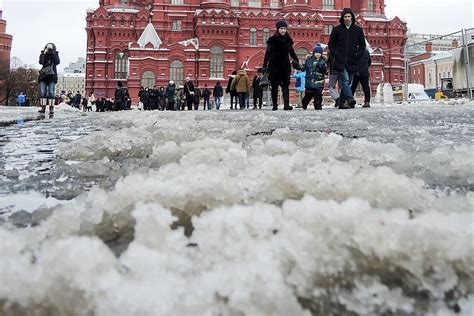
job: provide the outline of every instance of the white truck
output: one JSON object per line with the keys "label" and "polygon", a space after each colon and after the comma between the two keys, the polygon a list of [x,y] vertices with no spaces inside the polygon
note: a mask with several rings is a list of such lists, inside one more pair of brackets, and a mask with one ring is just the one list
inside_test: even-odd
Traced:
{"label": "white truck", "polygon": [[[441,92],[449,98],[462,97],[467,96],[469,89],[474,92],[474,42],[465,47],[454,49],[452,53],[453,63],[452,78],[445,78],[441,79]],[[467,63],[467,52],[469,56],[469,63]],[[469,75],[470,80],[467,79]]]}

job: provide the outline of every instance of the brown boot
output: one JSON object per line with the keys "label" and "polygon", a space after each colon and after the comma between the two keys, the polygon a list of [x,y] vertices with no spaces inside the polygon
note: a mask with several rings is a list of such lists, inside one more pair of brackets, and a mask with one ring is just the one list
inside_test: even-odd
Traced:
{"label": "brown boot", "polygon": [[369,108],[370,107],[370,103],[366,101],[366,103],[365,101],[362,107],[365,108]]}
{"label": "brown boot", "polygon": [[41,109],[37,112],[39,113],[43,113],[41,114],[45,113],[45,111],[47,103],[47,99],[45,98],[41,98],[40,101]]}

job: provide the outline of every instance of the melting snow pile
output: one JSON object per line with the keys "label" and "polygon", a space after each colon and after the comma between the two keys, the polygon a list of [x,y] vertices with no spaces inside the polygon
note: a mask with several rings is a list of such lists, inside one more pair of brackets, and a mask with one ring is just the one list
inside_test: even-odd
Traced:
{"label": "melting snow pile", "polygon": [[[472,315],[474,298],[473,192],[474,172],[472,143],[459,144],[438,139],[438,146],[430,152],[418,148],[436,140],[437,136],[425,130],[421,145],[407,144],[403,136],[388,143],[379,142],[376,137],[354,138],[320,129],[314,122],[315,116],[283,113],[145,113],[133,112],[107,116],[106,129],[60,145],[58,163],[63,172],[88,177],[102,177],[112,173],[121,177],[112,188],[95,188],[69,201],[51,203],[37,208],[34,224],[20,228],[7,221],[0,227],[0,304],[5,314],[66,315],[277,315]],[[425,175],[428,181],[440,178],[465,189],[458,192],[433,190],[417,173]],[[430,157],[423,172],[413,166],[420,157]],[[106,120],[94,114],[91,119]]]}

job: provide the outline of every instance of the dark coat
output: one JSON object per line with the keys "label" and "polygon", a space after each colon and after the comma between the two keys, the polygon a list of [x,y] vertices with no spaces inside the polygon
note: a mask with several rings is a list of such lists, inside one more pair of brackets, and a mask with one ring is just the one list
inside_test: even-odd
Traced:
{"label": "dark coat", "polygon": [[125,91],[123,87],[117,87],[115,91],[114,98],[116,103],[119,103],[124,101],[126,97],[125,95]]}
{"label": "dark coat", "polygon": [[205,99],[209,99],[211,94],[211,91],[207,88],[205,88],[202,94],[202,97]]}
{"label": "dark coat", "polygon": [[195,95],[196,93],[195,88],[192,82],[190,81],[189,81],[184,84],[184,92],[186,96],[186,100],[195,100],[196,96]]}
{"label": "dark coat", "polygon": [[226,89],[226,93],[229,94],[229,92],[231,96],[233,96],[237,95],[235,90],[231,90],[231,86],[232,82],[235,77],[235,75],[231,75],[229,78],[228,83]]}
{"label": "dark coat", "polygon": [[367,49],[366,49],[364,53],[360,59],[359,60],[359,66],[358,75],[361,77],[369,77],[369,67],[371,64],[371,59],[370,54]]}
{"label": "dark coat", "polygon": [[301,69],[306,73],[305,80],[305,88],[310,89],[324,89],[325,76],[327,72],[326,62],[323,58],[319,58],[314,57],[307,58],[304,65]]}
{"label": "dark coat", "polygon": [[260,77],[256,75],[257,76],[254,76],[252,83],[253,92],[253,96],[254,98],[258,97],[262,97],[263,95],[263,90],[261,86],[260,85]]}
{"label": "dark coat", "polygon": [[[331,33],[329,43],[328,43],[330,54],[334,59],[334,69],[341,72],[345,68],[349,71],[354,73],[358,71],[358,61],[364,52],[366,47],[363,31],[359,26],[355,25],[355,17],[352,11],[344,10],[340,20],[340,24],[333,29]],[[351,13],[352,17],[352,23],[348,29],[344,23],[343,17],[345,13]]]}
{"label": "dark coat", "polygon": [[57,68],[56,66],[61,63],[60,62],[59,53],[56,51],[51,52],[53,53],[49,53],[45,54],[42,52],[39,57],[39,62],[42,66],[42,68],[44,68],[48,66],[53,65],[53,68],[55,75],[49,78],[40,78],[39,77],[38,82],[44,81],[45,82],[53,82],[57,83],[58,81]]}
{"label": "dark coat", "polygon": [[299,62],[298,58],[293,47],[293,41],[287,33],[283,36],[278,33],[276,33],[267,40],[267,47],[263,64],[263,68],[266,68],[269,73],[269,79],[271,83],[281,83],[289,87],[291,71],[291,65],[289,57],[290,55],[295,63]]}
{"label": "dark coat", "polygon": [[166,97],[168,100],[168,102],[171,102],[175,100],[175,96],[176,86],[173,82],[173,84],[169,84],[166,89]]}
{"label": "dark coat", "polygon": [[220,84],[216,84],[214,87],[213,91],[213,95],[215,98],[219,98],[222,97],[223,93],[223,90],[221,85]]}

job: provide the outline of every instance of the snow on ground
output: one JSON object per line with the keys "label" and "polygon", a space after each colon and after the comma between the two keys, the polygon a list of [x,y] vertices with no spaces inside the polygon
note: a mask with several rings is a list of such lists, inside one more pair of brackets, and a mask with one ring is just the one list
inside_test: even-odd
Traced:
{"label": "snow on ground", "polygon": [[[376,106],[370,109],[277,112],[265,111],[158,112],[78,113],[60,112],[53,118],[4,129],[6,135],[33,130],[39,126],[53,136],[54,158],[47,174],[20,166],[14,148],[8,142],[1,148],[8,157],[2,161],[5,170],[17,170],[18,176],[0,177],[2,197],[0,224],[0,305],[6,313],[45,315],[345,315],[472,315],[474,298],[473,212],[474,208],[473,103],[459,102],[455,104],[433,104]],[[34,197],[37,208],[18,202],[29,198],[28,194]],[[71,187],[80,183],[83,193],[71,193]],[[44,190],[54,197],[42,200],[38,193]],[[81,136],[63,128],[67,122],[72,130],[81,130]],[[25,149],[29,140],[16,139]],[[22,185],[24,181],[38,184],[32,187]],[[90,190],[83,183],[94,183]]]}

